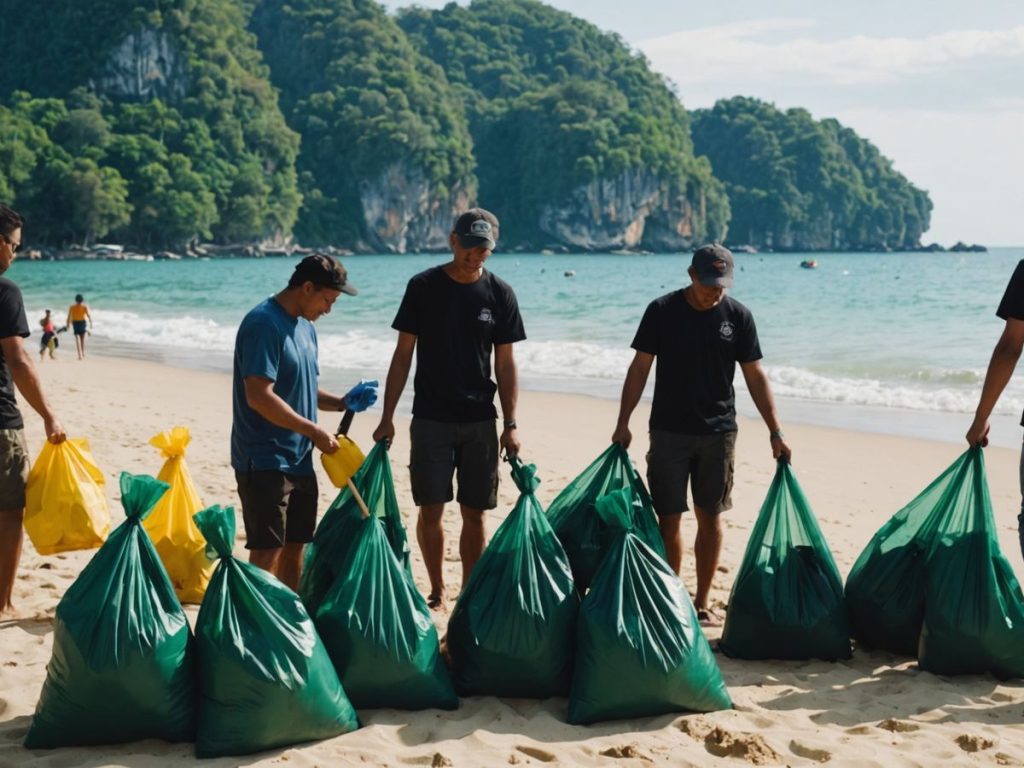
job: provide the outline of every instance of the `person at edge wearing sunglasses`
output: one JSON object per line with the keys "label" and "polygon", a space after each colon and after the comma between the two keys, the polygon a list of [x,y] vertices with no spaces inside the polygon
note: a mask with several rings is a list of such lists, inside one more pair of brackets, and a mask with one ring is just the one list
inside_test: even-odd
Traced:
{"label": "person at edge wearing sunglasses", "polygon": [[[29,462],[24,430],[24,422],[15,398],[15,386],[25,400],[42,417],[47,440],[56,444],[66,440],[65,431],[46,400],[30,355],[22,342],[30,333],[21,290],[8,278],[0,276],[0,618],[14,618],[16,613],[12,600],[14,583],[22,548],[26,482]],[[21,245],[23,218],[5,204],[0,204],[0,274],[5,273],[12,264]]]}
{"label": "person at edge wearing sunglasses", "polygon": [[[984,381],[974,419],[966,434],[968,444],[987,446],[990,427],[989,418],[1000,396],[1012,377],[1024,346],[1024,259],[1018,263],[996,312],[997,316],[1005,321],[1005,326],[993,350]],[[1022,505],[1018,520],[1018,532],[1022,556],[1024,558],[1024,449],[1021,456],[1020,477],[1022,492]]]}

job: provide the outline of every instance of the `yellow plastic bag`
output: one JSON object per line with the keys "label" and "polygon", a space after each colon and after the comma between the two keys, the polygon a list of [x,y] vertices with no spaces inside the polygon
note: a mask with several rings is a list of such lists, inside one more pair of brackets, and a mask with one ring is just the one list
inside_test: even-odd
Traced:
{"label": "yellow plastic bag", "polygon": [[215,564],[206,554],[206,541],[193,521],[192,515],[204,508],[184,459],[185,449],[191,439],[188,427],[179,426],[156,435],[148,442],[161,451],[166,460],[157,479],[169,483],[170,487],[143,523],[167,571],[179,600],[183,603],[201,603]]}
{"label": "yellow plastic bag", "polygon": [[29,472],[26,490],[25,530],[39,554],[52,554],[65,551],[96,548],[104,542],[110,529],[110,515],[104,490],[105,478],[92,457],[88,441],[84,439],[70,439],[56,445],[47,441]]}

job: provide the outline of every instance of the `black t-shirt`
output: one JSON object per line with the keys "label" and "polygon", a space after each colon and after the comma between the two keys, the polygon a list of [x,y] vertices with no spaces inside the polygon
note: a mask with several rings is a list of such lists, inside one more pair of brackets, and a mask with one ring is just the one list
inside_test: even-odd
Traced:
{"label": "black t-shirt", "polygon": [[[1024,320],[1024,259],[1018,263],[996,312],[997,316],[1004,320],[1014,319],[1019,320]],[[1024,427],[1024,413],[1020,424]]]}
{"label": "black t-shirt", "polygon": [[411,277],[392,327],[417,336],[417,368],[415,376],[413,414],[422,418],[453,423],[466,423],[497,418],[493,401],[498,386],[491,380],[491,353],[494,345],[513,343],[526,338],[515,294],[507,283],[485,270],[477,282],[464,284],[454,281],[439,265]]}
{"label": "black t-shirt", "polygon": [[681,289],[654,300],[647,308],[632,344],[635,350],[656,356],[655,388],[649,428],[685,434],[717,434],[736,430],[733,381],[736,364],[759,360],[762,356],[752,313],[743,305],[726,295],[716,307],[700,312],[689,305]]}
{"label": "black t-shirt", "polygon": [[[0,339],[18,336],[25,338],[30,335],[21,290],[9,279],[0,277]],[[17,406],[13,380],[2,350],[0,348],[0,429],[21,429],[24,425],[23,418]]]}

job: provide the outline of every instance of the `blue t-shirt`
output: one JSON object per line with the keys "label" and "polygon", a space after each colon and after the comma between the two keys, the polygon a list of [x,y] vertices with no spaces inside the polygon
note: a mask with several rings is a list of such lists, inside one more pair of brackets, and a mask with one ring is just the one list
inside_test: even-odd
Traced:
{"label": "blue t-shirt", "polygon": [[291,317],[272,296],[260,303],[245,316],[236,335],[233,371],[233,420],[231,440],[231,463],[236,470],[277,470],[296,475],[313,475],[312,440],[297,433],[277,426],[262,417],[248,405],[244,383],[245,377],[256,376],[274,381],[273,391],[301,416],[315,423],[317,414],[318,368],[318,349],[316,333],[312,323],[305,319]]}

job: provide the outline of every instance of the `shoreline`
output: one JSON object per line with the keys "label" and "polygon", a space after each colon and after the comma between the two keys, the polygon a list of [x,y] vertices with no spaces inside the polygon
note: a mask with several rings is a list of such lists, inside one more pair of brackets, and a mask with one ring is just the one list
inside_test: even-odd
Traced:
{"label": "shoreline", "polygon": [[[794,423],[929,440],[965,445],[964,436],[972,418],[972,413],[918,410],[776,396],[776,407],[783,425]],[[90,353],[106,358],[145,361],[182,369],[231,375],[231,355],[223,352],[203,353],[190,349],[109,341],[90,337]],[[524,391],[585,397],[618,403],[622,381],[588,381],[588,391],[579,391],[579,381],[544,379],[520,374],[520,388]],[[997,447],[1020,449],[1022,445],[1021,417],[1015,414],[995,413],[991,419],[990,444]],[[328,387],[342,388],[360,378],[377,378],[383,385],[387,370],[362,371],[326,368],[321,376]],[[753,420],[760,418],[747,392],[741,388],[737,390],[737,414]],[[397,413],[407,417],[411,415],[412,373],[403,394]],[[650,404],[654,378],[653,373],[641,402]],[[737,371],[737,382],[742,384],[742,376]],[[74,349],[69,346],[65,356]]]}

